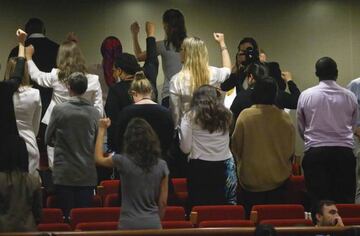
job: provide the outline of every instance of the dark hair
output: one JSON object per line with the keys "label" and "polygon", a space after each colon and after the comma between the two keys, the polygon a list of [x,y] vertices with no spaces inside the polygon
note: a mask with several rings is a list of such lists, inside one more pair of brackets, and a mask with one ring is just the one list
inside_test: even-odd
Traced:
{"label": "dark hair", "polygon": [[10,172],[15,171],[28,172],[28,154],[26,146],[24,139],[17,135],[10,135],[3,139],[3,140],[0,144],[0,172]]}
{"label": "dark hair", "polygon": [[250,43],[252,45],[253,49],[259,51],[258,45],[255,39],[251,37],[247,37],[243,38],[239,43],[238,46],[238,50],[240,50],[240,45],[244,44],[245,43]]}
{"label": "dark hair", "polygon": [[259,224],[258,226],[257,224],[254,234],[254,236],[277,236],[277,232],[274,227],[274,226],[267,224]]}
{"label": "dark hair", "polygon": [[328,57],[322,57],[317,61],[315,66],[316,70],[316,76],[318,76],[320,81],[323,80],[336,80],[338,75],[337,65],[335,61],[332,58]]}
{"label": "dark hair", "polygon": [[166,33],[167,37],[165,41],[165,46],[168,51],[170,43],[175,47],[176,51],[180,51],[180,48],[183,41],[187,36],[184,17],[182,13],[179,10],[175,9],[169,9],[164,12],[163,17],[163,23],[167,24],[167,26]]}
{"label": "dark hair", "polygon": [[203,129],[207,130],[211,133],[216,131],[220,131],[224,132],[228,131],[232,120],[232,115],[230,111],[224,106],[220,99],[221,93],[214,87],[210,85],[201,85],[198,89],[194,91],[190,107],[190,111],[193,117],[194,122],[200,126]]}
{"label": "dark hair", "polygon": [[317,214],[323,215],[323,207],[326,206],[331,206],[337,204],[333,201],[329,200],[323,200],[319,201],[315,206],[314,205],[311,213],[312,215],[312,220],[315,226],[317,224],[317,220],[316,215]]}
{"label": "dark hair", "polygon": [[263,78],[268,76],[269,74],[268,69],[266,65],[260,62],[255,62],[250,64],[245,68],[244,73],[246,77],[247,77],[251,75],[253,76],[255,81],[256,81]]}
{"label": "dark hair", "polygon": [[274,105],[277,94],[278,87],[275,81],[272,77],[264,77],[266,78],[258,79],[254,86],[253,93],[252,91],[251,98],[254,104],[257,104]]}
{"label": "dark hair", "polygon": [[71,90],[72,91],[77,95],[82,95],[86,91],[88,86],[88,82],[87,78],[83,73],[79,72],[75,72],[71,74],[68,79],[67,82]]}
{"label": "dark hair", "polygon": [[34,33],[40,33],[45,34],[45,28],[44,24],[42,20],[38,18],[30,18],[26,24],[25,25],[25,33],[26,31],[28,35],[30,35]]}
{"label": "dark hair", "polygon": [[126,72],[129,75],[133,75],[137,72],[142,70],[135,56],[131,54],[127,53],[122,53],[115,59],[115,63],[114,64],[116,68],[119,68]]}
{"label": "dark hair", "polygon": [[133,118],[128,124],[124,134],[124,151],[133,162],[144,171],[149,172],[152,167],[157,164],[158,160],[161,156],[161,152],[160,143],[157,135],[148,122],[143,119],[139,118]]}

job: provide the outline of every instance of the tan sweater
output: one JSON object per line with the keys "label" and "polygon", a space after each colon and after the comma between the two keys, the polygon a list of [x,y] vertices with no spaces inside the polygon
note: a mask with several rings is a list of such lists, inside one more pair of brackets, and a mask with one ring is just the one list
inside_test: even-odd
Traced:
{"label": "tan sweater", "polygon": [[231,145],[233,153],[237,160],[237,171],[240,184],[245,190],[255,192],[260,192],[272,190],[282,185],[286,179],[291,175],[291,163],[290,159],[294,153],[295,143],[295,130],[289,115],[275,106],[269,105],[255,105],[242,111],[237,119],[235,129],[232,136]]}

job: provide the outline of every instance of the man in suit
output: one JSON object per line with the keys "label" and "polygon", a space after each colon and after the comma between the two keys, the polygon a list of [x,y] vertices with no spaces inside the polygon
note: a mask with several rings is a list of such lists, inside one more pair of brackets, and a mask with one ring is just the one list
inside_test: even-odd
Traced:
{"label": "man in suit", "polygon": [[[25,26],[25,32],[27,32],[28,36],[25,43],[26,46],[31,45],[35,48],[36,53],[33,57],[33,60],[40,70],[46,72],[51,72],[52,68],[56,68],[56,61],[59,45],[46,37],[45,34],[46,31],[45,26],[42,20],[37,18],[32,18],[28,20]],[[42,87],[34,83],[34,87],[40,90],[41,101],[43,109],[42,110],[42,116],[43,116],[51,100],[52,93],[52,89]],[[46,126],[43,124],[41,124],[38,137],[39,147],[40,151],[46,151],[46,147],[43,143]],[[17,57],[19,46],[13,48],[8,57]]]}

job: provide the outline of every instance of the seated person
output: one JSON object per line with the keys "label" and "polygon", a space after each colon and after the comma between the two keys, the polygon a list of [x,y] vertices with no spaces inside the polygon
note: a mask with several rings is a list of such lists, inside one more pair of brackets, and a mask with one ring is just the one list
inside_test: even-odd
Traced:
{"label": "seated person", "polygon": [[344,226],[344,225],[336,207],[335,202],[327,200],[322,200],[321,202],[320,200],[316,207],[312,213],[312,219],[315,226]]}

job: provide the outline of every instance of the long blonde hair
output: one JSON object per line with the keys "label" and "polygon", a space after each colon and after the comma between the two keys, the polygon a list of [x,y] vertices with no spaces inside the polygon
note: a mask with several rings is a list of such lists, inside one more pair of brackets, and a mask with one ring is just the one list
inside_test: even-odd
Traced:
{"label": "long blonde hair", "polygon": [[194,37],[189,37],[184,39],[182,46],[182,50],[184,51],[184,62],[182,72],[188,71],[190,74],[191,92],[193,92],[202,85],[209,84],[210,80],[209,63],[208,51],[206,46],[204,42],[200,38]]}
{"label": "long blonde hair", "polygon": [[[4,80],[9,80],[12,74],[14,73],[17,61],[17,58],[15,57],[11,57],[10,59],[9,57],[7,64],[5,73]],[[21,86],[30,86],[30,76],[29,76],[27,63],[25,63],[24,72],[23,77],[21,81]]]}
{"label": "long blonde hair", "polygon": [[75,72],[80,72],[86,74],[87,70],[85,64],[85,60],[83,55],[80,49],[76,43],[72,41],[65,41],[60,45],[57,57],[57,66],[59,70],[58,75],[59,80],[62,82],[66,82],[67,78],[68,80],[69,75]]}

